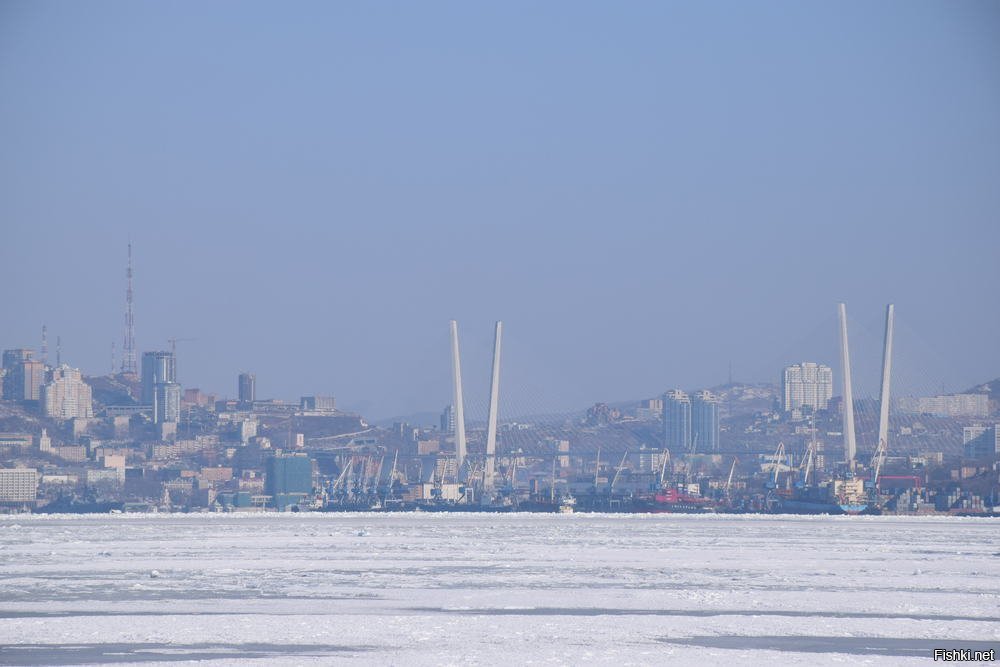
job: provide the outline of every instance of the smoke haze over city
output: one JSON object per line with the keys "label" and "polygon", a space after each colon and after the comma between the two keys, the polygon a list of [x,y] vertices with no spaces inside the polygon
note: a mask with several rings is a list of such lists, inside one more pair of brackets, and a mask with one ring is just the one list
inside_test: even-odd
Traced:
{"label": "smoke haze over city", "polygon": [[2,348],[37,347],[43,323],[64,358],[93,376],[109,371],[111,342],[121,351],[127,243],[134,250],[136,339],[140,351],[169,349],[168,338],[180,338],[177,375],[184,386],[234,396],[238,371],[254,371],[261,397],[335,394],[339,405],[375,418],[439,410],[451,400],[447,321],[460,321],[471,417],[484,416],[493,320],[505,321],[503,415],[575,410],[596,402],[656,396],[669,387],[698,388],[738,380],[776,382],[783,365],[808,359],[836,366],[836,302],[849,303],[859,392],[872,394],[877,385],[882,308],[892,301],[898,310],[899,391],[958,391],[998,375],[1000,197],[1000,12],[996,3],[599,3],[497,4],[229,3],[195,4],[6,2],[0,9],[0,172]]}

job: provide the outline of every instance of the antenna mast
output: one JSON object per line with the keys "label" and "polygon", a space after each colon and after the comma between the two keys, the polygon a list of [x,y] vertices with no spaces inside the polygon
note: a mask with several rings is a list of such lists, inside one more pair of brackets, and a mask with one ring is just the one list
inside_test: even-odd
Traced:
{"label": "antenna mast", "polygon": [[127,284],[125,322],[121,370],[123,374],[137,375],[137,358],[135,344],[134,317],[133,312],[133,278],[132,255],[132,246],[129,240],[128,247],[128,261],[126,274]]}

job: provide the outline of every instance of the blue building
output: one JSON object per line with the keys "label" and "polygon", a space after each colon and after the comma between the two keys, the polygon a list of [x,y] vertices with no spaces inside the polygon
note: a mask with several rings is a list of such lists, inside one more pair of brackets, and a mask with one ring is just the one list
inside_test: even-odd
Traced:
{"label": "blue building", "polygon": [[703,453],[714,453],[719,451],[719,441],[720,423],[719,416],[720,400],[717,396],[706,390],[702,390],[695,393],[691,405],[692,431],[692,450]]}
{"label": "blue building", "polygon": [[306,454],[300,453],[277,454],[267,460],[265,467],[265,494],[271,496],[273,505],[280,511],[300,502],[311,494],[313,490],[313,462]]}
{"label": "blue building", "polygon": [[666,392],[663,397],[664,445],[674,453],[684,453],[690,450],[692,440],[691,409],[691,403],[687,394],[680,390],[676,389]]}

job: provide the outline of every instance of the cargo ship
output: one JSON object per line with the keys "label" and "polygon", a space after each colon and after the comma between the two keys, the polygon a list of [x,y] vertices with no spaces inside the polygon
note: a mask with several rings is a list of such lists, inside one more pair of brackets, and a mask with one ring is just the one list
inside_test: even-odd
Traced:
{"label": "cargo ship", "polygon": [[673,488],[669,488],[649,496],[641,496],[636,498],[633,511],[655,513],[713,513],[719,510],[719,504],[712,499],[683,492]]}
{"label": "cargo ship", "polygon": [[835,502],[839,506],[843,513],[857,515],[865,512],[869,508],[868,496],[864,486],[864,479],[857,477],[849,477],[845,479],[838,479],[833,481],[831,492]]}

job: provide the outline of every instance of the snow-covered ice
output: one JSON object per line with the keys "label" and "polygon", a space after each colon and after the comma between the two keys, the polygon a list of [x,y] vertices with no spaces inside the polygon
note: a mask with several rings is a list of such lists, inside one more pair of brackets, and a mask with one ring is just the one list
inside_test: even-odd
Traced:
{"label": "snow-covered ice", "polygon": [[645,515],[427,514],[374,514],[21,516],[0,518],[0,664],[169,663],[290,665],[353,662],[376,664],[719,664],[779,662],[797,664],[924,663],[936,648],[1000,649],[1000,523],[994,520],[933,517],[808,517]]}

